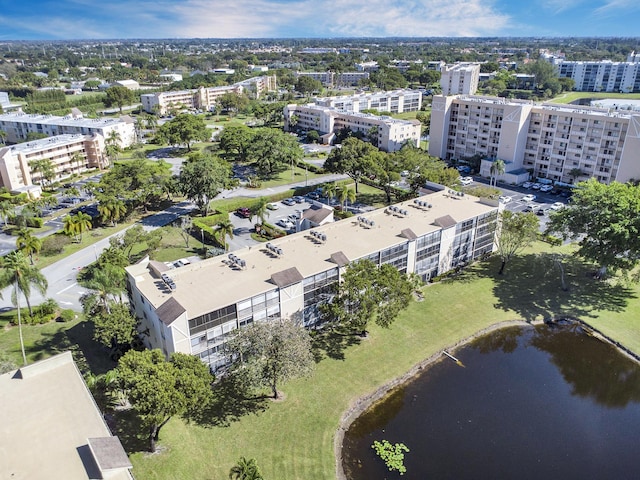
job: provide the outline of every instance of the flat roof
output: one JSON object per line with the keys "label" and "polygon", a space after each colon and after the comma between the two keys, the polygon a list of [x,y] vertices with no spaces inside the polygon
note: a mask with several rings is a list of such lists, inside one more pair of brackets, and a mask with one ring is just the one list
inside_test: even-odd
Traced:
{"label": "flat roof", "polygon": [[35,114],[28,114],[21,112],[11,113],[0,114],[0,121],[27,123],[45,124],[61,126],[73,126],[100,127],[116,125],[122,123],[122,120],[114,118],[99,118],[95,119],[83,118],[76,118],[69,116],[63,117],[59,116]]}
{"label": "flat roof", "polygon": [[269,241],[272,245],[282,249],[283,255],[273,255],[263,243],[233,251],[234,255],[246,262],[246,268],[239,268],[231,263],[226,254],[171,270],[171,277],[176,285],[175,291],[164,288],[160,279],[147,268],[148,262],[127,267],[127,271],[133,277],[140,292],[156,309],[172,297],[186,309],[189,318],[193,318],[218,308],[238,302],[252,296],[278,288],[271,276],[295,267],[303,278],[335,268],[335,253],[341,252],[340,258],[353,261],[378,251],[407,242],[402,232],[408,228],[418,237],[440,229],[435,220],[448,214],[457,223],[497,209],[474,196],[449,196],[446,190],[423,196],[433,208],[420,208],[414,204],[413,199],[397,204],[401,209],[409,211],[406,216],[389,212],[384,208],[359,215],[375,222],[372,227],[360,225],[356,216],[323,225],[312,229],[326,235],[326,241],[322,242],[310,235],[310,229]]}
{"label": "flat roof", "polygon": [[[89,447],[89,438],[111,437],[111,433],[106,425],[73,360],[69,351],[0,376],[0,410],[2,414],[0,425],[0,479],[14,479],[85,480],[91,478],[101,478],[99,469]],[[131,479],[128,470],[110,471],[110,478],[120,480]]]}
{"label": "flat roof", "polygon": [[81,134],[64,134],[17,144],[9,146],[11,151],[16,152],[22,152],[27,153],[38,152],[46,148],[55,148],[84,141],[88,138],[91,138],[87,135]]}

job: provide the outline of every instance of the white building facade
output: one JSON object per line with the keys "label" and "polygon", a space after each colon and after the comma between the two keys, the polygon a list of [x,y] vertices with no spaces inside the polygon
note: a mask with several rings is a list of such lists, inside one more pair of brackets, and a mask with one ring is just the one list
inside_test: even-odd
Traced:
{"label": "white building facade", "polygon": [[636,62],[613,62],[608,60],[598,61],[562,61],[557,62],[558,73],[559,77],[570,78],[574,80],[575,84],[575,90],[581,91],[600,92],[618,92],[625,93],[640,92],[640,63]]}
{"label": "white building facade", "polygon": [[315,104],[320,106],[334,108],[342,111],[351,112],[361,112],[368,109],[376,110],[382,112],[399,113],[413,111],[419,111],[422,106],[422,93],[416,90],[400,89],[398,90],[366,93],[344,96],[324,97],[315,99]]}
{"label": "white building facade", "polygon": [[478,155],[489,159],[483,163],[482,173],[487,176],[491,160],[500,159],[508,163],[513,170],[526,169],[535,177],[570,184],[592,177],[603,183],[615,181],[623,182],[640,178],[640,116],[598,108],[566,105],[543,104],[492,97],[468,96],[437,96],[433,98],[431,122],[429,153],[445,160],[463,159]]}
{"label": "white building facade", "polygon": [[441,77],[440,82],[443,95],[454,95],[461,94],[472,95],[476,93],[479,81],[480,67],[480,63],[459,63],[452,65],[447,65],[441,68]]}

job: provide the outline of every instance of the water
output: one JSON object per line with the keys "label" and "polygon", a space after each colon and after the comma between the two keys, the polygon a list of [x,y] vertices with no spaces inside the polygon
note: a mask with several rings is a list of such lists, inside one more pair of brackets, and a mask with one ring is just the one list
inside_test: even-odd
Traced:
{"label": "water", "polygon": [[[577,326],[554,328],[540,326],[507,328],[484,336],[455,353],[465,368],[448,359],[444,359],[392,394],[357,419],[346,433],[343,448],[343,464],[348,477],[354,480],[405,479],[617,479],[640,479],[640,450],[637,439],[640,428],[640,366],[610,346],[587,335]],[[389,472],[371,447],[373,440],[405,443],[411,452],[405,454],[406,474],[402,477],[396,472]]]}

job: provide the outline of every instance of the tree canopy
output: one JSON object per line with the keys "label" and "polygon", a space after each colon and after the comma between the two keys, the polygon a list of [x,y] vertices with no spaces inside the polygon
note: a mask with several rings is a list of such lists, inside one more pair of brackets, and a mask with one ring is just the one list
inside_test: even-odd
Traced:
{"label": "tree canopy", "polygon": [[255,129],[253,137],[247,151],[248,160],[253,161],[261,176],[266,177],[285,170],[288,166],[297,164],[303,157],[303,151],[295,137],[276,129],[263,127]]}
{"label": "tree canopy", "polygon": [[531,244],[537,237],[539,222],[537,216],[532,212],[525,213],[503,210],[500,217],[500,226],[497,238],[497,251],[501,259],[501,266],[498,274],[502,274],[508,262],[520,251]]}
{"label": "tree canopy", "polygon": [[354,180],[356,187],[356,194],[358,191],[358,184],[363,176],[367,176],[374,173],[374,163],[373,156],[379,150],[369,143],[353,137],[348,137],[342,144],[341,148],[336,148],[332,150],[324,164],[324,167],[328,172],[345,174]]}
{"label": "tree canopy", "polygon": [[592,179],[586,182],[580,182],[574,190],[570,205],[552,215],[546,231],[560,235],[566,239],[578,240],[578,255],[586,260],[596,262],[602,269],[602,274],[608,269],[625,272],[632,270],[640,262],[640,186],[629,183],[612,182],[609,186]]}
{"label": "tree canopy", "polygon": [[132,104],[135,100],[136,96],[133,91],[123,86],[115,85],[110,87],[105,90],[105,94],[106,94],[104,102],[108,107],[115,106],[119,108],[121,113],[123,106]]}
{"label": "tree canopy", "polygon": [[172,145],[185,145],[190,152],[192,143],[207,141],[211,136],[211,132],[207,127],[203,119],[195,115],[185,113],[177,116],[168,122],[159,127],[157,134],[158,139],[162,142]]}
{"label": "tree canopy", "polygon": [[196,153],[189,156],[186,162],[182,165],[182,169],[178,178],[178,189],[189,199],[195,202],[202,211],[207,215],[209,202],[227,186],[230,180],[231,172],[230,166],[227,162],[209,154]]}
{"label": "tree canopy", "polygon": [[160,429],[169,421],[172,416],[185,414],[206,406],[211,397],[211,384],[214,379],[207,366],[198,357],[180,353],[173,353],[167,362],[160,349],[139,351],[131,350],[119,359],[117,370],[120,385],[143,424],[148,430],[149,447],[151,452],[155,451]]}

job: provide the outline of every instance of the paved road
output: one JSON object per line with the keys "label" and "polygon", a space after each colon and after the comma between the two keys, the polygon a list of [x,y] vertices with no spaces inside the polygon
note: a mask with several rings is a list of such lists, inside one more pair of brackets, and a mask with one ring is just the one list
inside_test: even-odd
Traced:
{"label": "paved road", "polygon": [[[48,289],[45,298],[52,298],[64,308],[70,308],[80,312],[81,308],[79,298],[87,291],[77,284],[77,274],[83,268],[94,262],[103,250],[109,246],[109,238],[124,234],[123,230],[75,253],[48,267],[43,268],[42,272],[48,280]],[[140,222],[145,230],[152,230],[168,224],[196,207],[189,202],[184,202],[144,219]],[[11,288],[1,291],[0,310],[12,308],[11,300]],[[31,297],[32,304],[40,304],[44,298],[34,291]]]}

